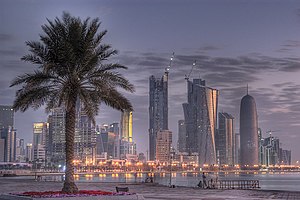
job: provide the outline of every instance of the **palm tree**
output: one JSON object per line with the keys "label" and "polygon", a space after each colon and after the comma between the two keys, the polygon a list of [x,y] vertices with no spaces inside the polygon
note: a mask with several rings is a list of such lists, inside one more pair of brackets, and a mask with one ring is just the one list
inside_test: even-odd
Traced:
{"label": "palm tree", "polygon": [[67,13],[63,13],[62,18],[56,17],[54,21],[47,19],[48,24],[42,25],[43,34],[40,35],[40,41],[30,41],[25,43],[29,48],[30,53],[20,59],[39,66],[34,72],[25,74],[17,77],[12,81],[11,86],[21,85],[21,88],[17,90],[13,108],[17,111],[25,112],[30,107],[37,109],[45,104],[46,112],[50,112],[51,109],[62,106],[65,108],[66,116],[66,130],[65,135],[66,141],[65,145],[66,161],[65,181],[62,191],[69,193],[75,193],[79,190],[74,182],[74,168],[73,164],[74,156],[74,142],[75,126],[76,104],[78,100],[83,104],[84,110],[89,118],[94,123],[101,102],[119,111],[132,110],[132,106],[129,100],[117,91],[118,87],[127,91],[134,92],[134,86],[116,70],[128,68],[116,63],[109,63],[108,59],[117,53],[110,45],[102,44],[102,40],[108,31],[98,31],[100,23],[98,18],[91,20],[88,18],[83,21],[79,18],[74,17]]}

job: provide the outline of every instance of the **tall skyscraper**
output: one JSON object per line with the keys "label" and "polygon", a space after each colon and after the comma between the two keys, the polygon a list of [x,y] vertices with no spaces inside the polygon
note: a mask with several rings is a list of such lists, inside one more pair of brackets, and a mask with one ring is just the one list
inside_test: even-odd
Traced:
{"label": "tall skyscraper", "polygon": [[[74,144],[74,153],[75,159],[84,160],[89,160],[89,162],[94,162],[96,154],[96,134],[95,129],[91,122],[84,111],[81,103],[77,100],[76,107],[76,116]],[[51,158],[54,163],[58,163],[63,164],[65,159],[65,129],[66,117],[65,110],[62,106],[61,108],[57,108],[53,109],[51,115],[48,119],[50,132],[49,133],[49,138],[51,138],[52,142],[50,145],[49,149],[51,152],[52,156]]]}
{"label": "tall skyscraper", "polygon": [[5,139],[0,138],[0,162],[4,162],[5,160],[5,156],[4,158],[5,154]]}
{"label": "tall skyscraper", "polygon": [[156,78],[152,75],[149,79],[149,152],[150,160],[155,160],[156,152],[156,144],[157,132],[161,130],[168,130],[168,70],[166,70],[164,74],[161,78]]}
{"label": "tall skyscraper", "polygon": [[11,162],[15,161],[16,157],[16,131],[14,128],[14,111],[12,107],[13,106],[10,106],[0,105],[0,155],[0,160],[2,160],[6,162]]}
{"label": "tall skyscraper", "polygon": [[241,167],[243,168],[252,167],[259,164],[259,157],[258,148],[259,150],[258,143],[259,145],[258,138],[258,128],[257,115],[256,104],[254,98],[247,93],[248,94],[244,96],[241,101],[240,112],[240,147],[241,153],[240,157],[241,161]]}
{"label": "tall skyscraper", "polygon": [[287,165],[291,165],[291,150],[283,150],[281,147],[280,150],[280,164]]}
{"label": "tall skyscraper", "polygon": [[25,159],[25,152],[24,139],[17,138],[16,141],[16,162],[23,162],[27,161]]}
{"label": "tall skyscraper", "polygon": [[115,136],[114,149],[114,156],[113,154],[114,158],[115,158],[119,159],[120,157],[120,138],[119,123],[113,122],[115,123],[110,124],[109,131],[113,133],[115,133],[116,137]]}
{"label": "tall skyscraper", "polygon": [[0,129],[3,128],[14,127],[14,111],[12,107],[13,106],[8,106],[0,105]]}
{"label": "tall skyscraper", "polygon": [[88,117],[86,113],[83,108],[83,104],[78,100],[77,103],[76,108],[76,112],[77,118],[76,116],[75,132],[75,136],[74,140],[75,144],[74,148],[75,154],[75,159],[84,160],[89,160],[89,162],[95,163],[96,155],[96,135],[95,128],[92,123],[92,122]]}
{"label": "tall skyscraper", "polygon": [[29,162],[33,161],[33,157],[32,159],[33,154],[32,143],[27,143],[25,153],[26,161]]}
{"label": "tall skyscraper", "polygon": [[120,139],[124,141],[131,142],[132,142],[132,111],[125,111],[121,113],[121,124],[120,122],[121,128]]}
{"label": "tall skyscraper", "polygon": [[46,137],[48,134],[49,128],[49,124],[46,122],[37,122],[33,124],[33,141],[32,145],[33,149],[33,157],[32,157],[35,164],[40,164],[38,165],[44,166],[45,165],[46,157]]}
{"label": "tall skyscraper", "polygon": [[235,158],[234,164],[236,164],[240,165],[240,135],[239,133],[235,133],[235,153],[234,160]]}
{"label": "tall skyscraper", "polygon": [[119,142],[120,155],[119,158],[122,159],[126,159],[127,155],[131,154],[132,155],[136,155],[136,145],[133,141],[132,125],[133,121],[132,115],[132,111],[125,111],[121,113],[121,128]]}
{"label": "tall skyscraper", "polygon": [[216,164],[215,139],[217,120],[217,111],[219,91],[215,89],[206,86],[204,80],[198,79],[193,79],[193,81],[187,81],[188,85],[188,103],[184,103],[183,106],[185,122],[187,137],[186,144],[188,154],[199,153],[199,165],[208,164]]}
{"label": "tall skyscraper", "polygon": [[62,108],[57,108],[53,109],[51,114],[48,119],[49,125],[49,141],[51,141],[51,143],[47,144],[47,148],[51,153],[51,158],[53,163],[58,163],[63,164],[65,159],[65,119],[66,115],[64,109]]}
{"label": "tall skyscraper", "polygon": [[223,164],[233,165],[234,163],[234,139],[235,139],[233,122],[234,118],[234,117],[227,113],[221,112],[223,113],[219,113],[219,127],[216,136],[216,148],[217,158],[218,164],[224,165]]}
{"label": "tall skyscraper", "polygon": [[186,134],[186,130],[185,121],[183,120],[179,120],[178,123],[178,151],[181,152],[185,152],[187,151],[186,144],[187,144],[186,141],[187,136]]}
{"label": "tall skyscraper", "polygon": [[[14,127],[9,126],[8,128],[2,128],[0,131],[1,137],[0,137],[3,141],[2,140],[0,149],[4,149],[4,155],[5,156],[1,155],[4,157],[4,162],[14,162],[16,159],[16,130],[12,128]],[[4,144],[4,148],[3,147],[3,142]]]}

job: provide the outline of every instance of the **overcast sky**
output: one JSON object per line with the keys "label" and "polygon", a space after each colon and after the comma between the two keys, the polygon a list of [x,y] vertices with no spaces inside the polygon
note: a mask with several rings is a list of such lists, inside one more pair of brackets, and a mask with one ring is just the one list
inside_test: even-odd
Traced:
{"label": "overcast sky", "polygon": [[[273,135],[279,138],[283,148],[292,150],[293,161],[300,160],[300,77],[300,1],[278,0],[180,0],[100,0],[0,0],[0,104],[11,105],[15,94],[15,88],[9,88],[9,83],[15,76],[28,72],[32,72],[35,66],[20,61],[20,57],[29,52],[24,41],[40,39],[38,34],[42,33],[41,25],[46,23],[46,18],[53,19],[61,16],[63,11],[67,11],[72,15],[84,18],[89,17],[93,18],[98,17],[102,23],[102,30],[107,29],[108,33],[104,41],[110,44],[119,51],[119,55],[115,56],[113,60],[125,65],[130,69],[121,72],[136,86],[136,94],[126,96],[132,101],[135,110],[133,124],[134,137],[139,152],[145,152],[148,147],[148,89],[150,75],[161,76],[174,50],[175,58],[170,72],[169,93],[169,128],[174,134],[174,141],[177,141],[177,121],[183,118],[182,103],[186,102],[186,83],[184,77],[190,71],[193,61],[197,59],[197,67],[193,72],[190,78],[204,77],[208,86],[220,89],[219,110],[232,114],[235,118],[236,132],[239,132],[239,118],[240,100],[246,92],[246,84],[249,84],[249,93],[255,98],[258,110],[259,124],[266,137],[267,130],[274,130]],[[18,131],[18,136],[28,142],[32,142],[32,122],[44,121],[48,118],[43,109],[36,111],[30,110],[24,113],[15,113],[15,125]],[[116,122],[120,121],[120,112],[109,109],[103,106],[97,119],[98,124]]]}

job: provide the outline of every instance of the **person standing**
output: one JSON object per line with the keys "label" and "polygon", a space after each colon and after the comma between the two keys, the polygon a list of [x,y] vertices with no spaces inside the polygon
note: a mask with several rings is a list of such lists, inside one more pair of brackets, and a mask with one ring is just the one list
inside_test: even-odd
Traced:
{"label": "person standing", "polygon": [[207,185],[205,173],[203,172],[202,176],[203,188],[207,188]]}

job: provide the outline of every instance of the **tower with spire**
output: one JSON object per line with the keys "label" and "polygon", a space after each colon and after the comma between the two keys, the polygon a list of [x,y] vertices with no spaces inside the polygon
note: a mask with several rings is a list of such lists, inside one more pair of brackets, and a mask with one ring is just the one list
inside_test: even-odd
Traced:
{"label": "tower with spire", "polygon": [[156,143],[157,135],[158,131],[168,130],[168,81],[169,71],[171,67],[174,56],[174,52],[170,59],[169,65],[165,68],[165,72],[161,78],[156,78],[153,74],[149,79],[149,160],[156,160]]}

